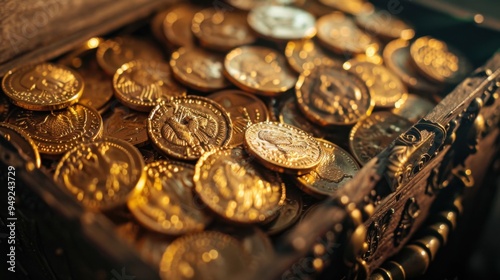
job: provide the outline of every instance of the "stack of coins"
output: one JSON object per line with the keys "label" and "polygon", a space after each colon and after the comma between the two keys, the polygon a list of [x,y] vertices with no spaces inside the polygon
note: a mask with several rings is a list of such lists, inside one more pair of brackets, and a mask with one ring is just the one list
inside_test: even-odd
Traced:
{"label": "stack of coins", "polygon": [[448,86],[459,82],[471,68],[460,52],[437,39],[428,36],[414,39],[415,32],[408,23],[375,8],[365,0],[263,1],[229,0],[216,6],[199,6],[188,3],[178,4],[158,13],[151,21],[151,31],[109,38],[93,38],[56,61],[24,66],[9,71],[3,78],[0,99],[0,135],[14,143],[24,157],[49,172],[57,184],[90,211],[100,211],[115,223],[117,234],[137,248],[138,253],[158,268],[162,279],[208,279],[231,278],[263,255],[273,253],[269,236],[278,236],[294,225],[307,210],[326,197],[333,196],[356,175],[360,168],[434,107],[434,96]]}

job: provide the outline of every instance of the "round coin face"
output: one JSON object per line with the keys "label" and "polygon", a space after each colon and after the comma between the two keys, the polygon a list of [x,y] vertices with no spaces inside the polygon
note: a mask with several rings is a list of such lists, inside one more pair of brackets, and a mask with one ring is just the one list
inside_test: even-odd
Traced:
{"label": "round coin face", "polygon": [[174,6],[169,10],[164,19],[163,24],[163,31],[168,42],[173,45],[174,48],[183,47],[188,47],[194,45],[194,39],[193,35],[191,31],[192,20],[194,16],[198,10],[195,6],[188,4],[179,4]]}
{"label": "round coin face", "polygon": [[214,148],[226,146],[230,141],[233,129],[231,121],[227,113],[219,104],[212,100],[197,96],[188,96],[184,97],[174,98],[171,102],[159,105],[152,110],[148,118],[148,135],[154,146],[165,154],[179,159],[188,160],[196,160],[204,153]]}
{"label": "round coin face", "polygon": [[7,122],[18,127],[24,131],[32,138],[41,154],[48,157],[58,157],[65,153],[82,142],[88,142],[93,141],[102,135],[102,120],[100,114],[94,109],[80,104],[76,104],[63,110],[48,112],[38,112],[20,109],[14,109],[8,117]]}
{"label": "round coin face", "polygon": [[411,127],[412,123],[405,119],[389,112],[377,112],[361,121],[352,128],[350,136],[349,143],[352,152],[356,159],[363,165],[376,156],[386,148],[401,134]]}
{"label": "round coin face", "polygon": [[177,96],[181,96],[186,94],[186,89],[175,82],[171,74],[169,64],[154,61],[136,60],[124,64],[117,70],[113,78],[113,85],[117,99],[121,101],[126,106],[139,111],[149,112],[157,105],[162,102]]}
{"label": "round coin face", "polygon": [[287,124],[292,125],[302,130],[311,134],[316,137],[325,137],[325,133],[323,128],[308,120],[300,111],[297,105],[295,96],[291,96],[284,101],[280,108],[279,113],[279,121]]}
{"label": "round coin face", "polygon": [[412,27],[394,15],[385,10],[381,10],[375,12],[358,14],[355,19],[356,23],[361,29],[365,30],[370,33],[375,34],[383,39],[388,40],[401,39],[406,40],[410,40],[414,37],[415,33]]}
{"label": "round coin face", "polygon": [[116,71],[124,64],[131,61],[140,59],[147,60],[160,61],[163,59],[163,55],[159,49],[158,49],[150,42],[143,40],[136,39],[128,37],[122,37],[118,38],[110,39],[100,44],[96,52],[97,60],[101,68],[109,75],[114,75]]}
{"label": "round coin face", "polygon": [[64,155],[57,167],[54,175],[54,179],[62,187],[70,193],[81,203],[86,207],[92,210],[106,210],[125,205],[129,197],[133,196],[143,188],[145,181],[144,163],[141,155],[137,149],[127,142],[113,138],[104,138],[104,139],[85,144],[80,144]]}
{"label": "round coin face", "polygon": [[369,53],[375,53],[380,47],[378,42],[374,38],[357,27],[352,19],[351,19],[342,13],[338,12],[333,12],[333,13],[323,16],[317,21],[318,38],[320,43],[327,48],[339,54],[348,54],[346,55]]}
{"label": "round coin face", "polygon": [[239,90],[228,90],[211,94],[213,95],[207,96],[221,105],[226,111],[231,119],[233,126],[233,134],[229,146],[238,146],[244,144],[244,135],[246,128],[252,124],[269,120],[269,116],[267,106],[259,99],[253,95]]}
{"label": "round coin face", "polygon": [[311,40],[301,40],[291,41],[286,45],[285,54],[291,67],[298,73],[308,73],[312,71],[315,67],[323,65],[336,67],[340,67],[343,62],[342,58],[327,54],[323,49],[316,44],[314,40],[310,39]]}
{"label": "round coin face", "polygon": [[196,13],[193,19],[192,26],[192,31],[203,47],[216,51],[229,51],[234,48],[239,46],[253,43],[256,39],[246,20],[246,13],[242,12],[230,12],[223,10],[212,8],[208,8]]}
{"label": "round coin face", "polygon": [[320,139],[317,139],[321,144],[324,153],[324,157],[320,164],[312,171],[310,173],[299,176],[295,179],[301,184],[303,190],[312,195],[321,197],[333,195],[336,191],[353,178],[360,169],[354,158],[346,151],[334,144],[328,141]]}
{"label": "round coin face", "polygon": [[355,60],[350,60],[343,65],[345,69],[356,75],[363,80],[369,89],[370,95],[375,104],[376,107],[383,108],[390,108],[395,107],[395,105],[403,96],[407,91],[406,87],[398,76],[384,66],[366,62],[359,62]]}
{"label": "round coin face", "polygon": [[224,57],[217,54],[208,52],[198,48],[181,48],[172,53],[170,64],[172,71],[177,80],[187,86],[196,90],[207,92],[218,90],[228,87],[230,85],[223,75],[223,63]]}
{"label": "round coin face", "polygon": [[301,75],[296,86],[296,95],[299,109],[304,113],[307,118],[316,123],[324,126],[333,125],[353,125],[364,117],[370,115],[373,108],[373,103],[368,90],[364,82],[356,76],[342,69],[323,67],[318,68],[309,75]]}
{"label": "round coin face", "polygon": [[417,39],[412,44],[410,48],[410,54],[413,62],[420,73],[435,82],[453,84],[462,81],[471,70],[471,66],[467,59],[458,51],[449,46],[445,43],[429,36],[425,36]]}
{"label": "round coin face", "polygon": [[269,235],[274,235],[279,233],[283,231],[288,228],[296,222],[302,213],[303,203],[302,197],[299,190],[294,187],[290,188],[286,187],[286,198],[278,213],[278,216],[269,223],[265,225],[265,232]]}
{"label": "round coin face", "polygon": [[260,166],[252,162],[252,158],[247,154],[243,148],[238,147],[230,148],[216,149],[206,153],[202,156],[196,165],[194,179],[196,187],[196,191],[203,202],[207,205],[216,213],[224,218],[237,223],[250,223],[263,222],[276,215],[285,198],[285,187],[277,173],[264,169]]}
{"label": "round coin face", "polygon": [[27,134],[15,126],[8,124],[4,123],[0,123],[0,136],[2,136],[8,141],[14,144],[22,154],[23,154],[34,163],[38,169],[41,165],[41,159],[38,150],[34,141],[30,138],[28,134]]}
{"label": "round coin face", "polygon": [[293,87],[297,80],[295,75],[286,65],[285,57],[272,49],[263,47],[251,46],[247,46],[234,49],[226,55],[224,63],[224,72],[229,80],[242,89],[255,93],[270,96],[275,96],[279,95]]}
{"label": "round coin face", "polygon": [[107,113],[103,115],[103,135],[107,137],[112,137],[124,140],[132,144],[132,145],[141,146],[147,143],[149,139],[147,132],[147,122],[148,114],[132,110],[118,102],[114,102],[110,107],[110,109]]}
{"label": "round coin face", "polygon": [[194,185],[193,181],[194,167],[188,164],[165,161],[157,161],[146,166],[146,182],[144,187],[137,195],[128,201],[128,207],[136,219],[146,227],[157,232],[172,235],[184,234],[190,232],[203,230],[211,218],[202,211],[205,206],[196,202],[194,198]]}
{"label": "round coin face", "polygon": [[42,64],[24,66],[7,72],[2,81],[2,88],[7,97],[9,97],[13,104],[25,109],[39,111],[46,111],[62,109],[78,102],[83,92],[84,84],[82,77],[76,71],[61,65],[57,65],[49,63],[40,63]]}
{"label": "round coin face", "polygon": [[429,82],[419,74],[412,64],[410,54],[410,49],[408,41],[398,39],[388,43],[384,49],[383,54],[384,61],[387,67],[400,77],[403,82],[410,88],[417,92],[426,93],[435,93],[439,92],[441,88],[439,85]]}
{"label": "round coin face", "polygon": [[235,275],[239,275],[243,271],[248,268],[247,265],[250,260],[250,256],[243,249],[240,243],[234,238],[228,235],[212,231],[205,231],[205,232],[187,235],[177,239],[167,248],[162,258],[159,269],[160,271],[160,278],[164,280],[179,279],[234,279]]}
{"label": "round coin face", "polygon": [[254,155],[262,164],[271,169],[279,172],[283,172],[287,171],[293,173],[302,174],[315,168],[321,161],[323,154],[320,144],[309,134],[293,126],[287,124],[271,122],[262,122],[250,126],[245,133],[245,146],[250,154]]}
{"label": "round coin face", "polygon": [[407,94],[405,96],[400,104],[391,110],[391,112],[408,120],[412,123],[416,123],[434,108],[436,104],[423,97],[413,94]]}
{"label": "round coin face", "polygon": [[314,16],[307,12],[301,9],[289,6],[273,5],[261,5],[252,9],[248,15],[248,23],[255,32],[265,38],[277,40],[295,40],[309,38],[313,37],[316,33],[316,29],[315,25],[316,21]]}
{"label": "round coin face", "polygon": [[354,15],[357,15],[363,13],[367,13],[371,11],[373,11],[373,5],[365,0],[319,0],[319,2],[327,6],[335,9],[336,10],[346,13]]}

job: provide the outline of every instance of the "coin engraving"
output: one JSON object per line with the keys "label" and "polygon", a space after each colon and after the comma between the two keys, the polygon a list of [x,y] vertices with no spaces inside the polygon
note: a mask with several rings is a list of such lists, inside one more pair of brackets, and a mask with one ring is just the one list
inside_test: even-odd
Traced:
{"label": "coin engraving", "polygon": [[370,114],[373,108],[373,102],[366,86],[359,78],[345,70],[325,67],[320,67],[309,75],[301,75],[296,86],[296,96],[300,110],[312,121],[324,126],[329,125],[350,125],[355,123],[361,118]]}
{"label": "coin engraving", "polygon": [[63,66],[47,63],[43,63],[35,65],[29,65],[9,71],[4,77],[2,81],[2,87],[4,92],[15,105],[29,110],[46,111],[55,110],[65,108],[77,102],[81,96],[83,91],[83,80],[79,74],[73,70]]}
{"label": "coin engraving", "polygon": [[344,60],[338,57],[328,54],[317,45],[314,40],[310,40],[303,40],[289,41],[285,49],[285,54],[287,58],[289,63],[296,72],[301,73],[308,73],[312,71],[315,67],[322,65],[327,65],[329,66],[340,67]]}
{"label": "coin engraving", "polygon": [[249,223],[262,222],[276,215],[286,196],[284,185],[277,174],[261,168],[252,162],[252,158],[240,147],[230,148],[216,149],[204,154],[200,159],[196,165],[194,179],[196,187],[196,191],[199,195],[202,201],[210,207],[214,212],[223,217],[232,221],[242,223]]}
{"label": "coin engraving", "polygon": [[155,107],[150,114],[148,120],[148,134],[154,145],[159,149],[166,154],[180,159],[191,160],[196,160],[204,153],[214,148],[227,145],[230,140],[232,132],[232,126],[230,118],[222,107],[215,102],[209,99],[197,96],[189,96],[185,97],[175,98],[171,102]]}
{"label": "coin engraving", "polygon": [[103,134],[105,136],[117,138],[124,140],[134,145],[140,146],[148,142],[147,127],[147,122],[148,114],[140,112],[134,111],[124,106],[119,103],[115,102],[111,107],[110,111],[103,116],[103,125],[104,129]]}

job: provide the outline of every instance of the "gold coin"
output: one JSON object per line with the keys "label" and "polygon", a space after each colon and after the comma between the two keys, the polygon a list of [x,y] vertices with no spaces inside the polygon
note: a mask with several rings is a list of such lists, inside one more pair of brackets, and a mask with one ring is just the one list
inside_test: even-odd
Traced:
{"label": "gold coin", "polygon": [[135,110],[148,112],[157,105],[164,101],[167,101],[173,97],[181,96],[186,94],[186,89],[176,83],[172,75],[168,64],[155,61],[135,60],[124,64],[117,70],[113,78],[113,85],[115,92],[115,96],[125,105]]}
{"label": "gold coin", "polygon": [[41,165],[41,159],[36,145],[29,135],[21,130],[17,127],[9,124],[4,123],[0,123],[0,136],[4,137],[8,141],[12,143],[18,150],[19,154],[23,157],[32,161],[38,169]]}
{"label": "gold coin", "polygon": [[324,157],[320,164],[311,172],[297,177],[296,180],[304,191],[314,196],[324,197],[333,195],[339,189],[353,178],[359,170],[360,168],[355,159],[347,152],[338,146],[328,141],[321,139],[317,139],[321,144],[324,153]]}
{"label": "gold coin", "polygon": [[160,61],[163,60],[163,55],[160,50],[155,47],[154,44],[148,41],[129,37],[118,37],[120,38],[109,39],[99,45],[96,54],[97,60],[100,66],[107,74],[112,76],[122,65],[133,60],[137,60],[141,59],[146,60]]}
{"label": "gold coin", "polygon": [[212,231],[205,231],[205,232],[188,235],[176,239],[166,250],[162,258],[159,269],[160,271],[160,278],[164,280],[181,279],[197,279],[201,280],[224,279],[234,279],[235,276],[248,269],[248,264],[250,257],[243,249],[241,244],[234,238],[228,235]]}
{"label": "gold coin", "polygon": [[266,4],[290,5],[292,5],[299,6],[305,2],[305,0],[226,0],[225,2],[229,3],[232,6],[238,9],[245,11],[249,11],[256,7]]}
{"label": "gold coin", "polygon": [[69,54],[57,62],[74,69],[80,74],[85,82],[85,86],[81,97],[78,102],[81,104],[91,107],[99,111],[104,109],[108,104],[113,96],[113,88],[108,77],[105,74],[99,66],[95,57],[97,48],[104,40],[101,38],[93,37],[87,41],[74,51]]}
{"label": "gold coin", "polygon": [[316,20],[314,16],[306,11],[295,7],[270,4],[264,4],[253,8],[248,15],[247,21],[251,28],[259,35],[267,39],[284,41],[311,38],[316,34]]}
{"label": "gold coin", "polygon": [[302,114],[298,108],[295,96],[292,96],[288,98],[281,104],[279,112],[279,121],[287,124],[292,125],[313,135],[313,136],[321,138],[326,136],[325,132],[323,128],[318,126],[310,121]]}
{"label": "gold coin", "polygon": [[250,126],[245,133],[245,146],[250,154],[251,154],[265,166],[272,170],[280,172],[289,172],[297,174],[303,174],[315,168],[321,161],[323,154],[320,144],[309,134],[293,126],[287,124],[271,122],[262,122]]}
{"label": "gold coin", "polygon": [[360,29],[355,25],[354,21],[342,13],[338,12],[333,12],[333,13],[323,16],[317,21],[317,28],[318,32],[317,36],[321,44],[328,49],[339,54],[371,54],[375,53],[380,49],[380,45],[376,39]]}
{"label": "gold coin", "polygon": [[11,109],[11,104],[8,98],[4,95],[2,91],[0,91],[0,122],[2,122],[6,120],[8,116]]}
{"label": "gold coin", "polygon": [[204,154],[196,164],[194,177],[195,189],[201,200],[213,211],[220,216],[233,222],[242,223],[256,223],[265,221],[276,215],[286,196],[285,187],[277,173],[264,169],[252,162],[251,158],[242,147],[215,149]]}
{"label": "gold coin", "polygon": [[218,54],[208,52],[198,48],[180,48],[171,54],[170,65],[175,78],[180,82],[188,87],[204,92],[208,92],[222,89],[228,87],[230,84],[225,78],[223,74],[223,63],[224,57]]}
{"label": "gold coin", "polygon": [[447,45],[446,43],[429,36],[425,36],[417,39],[411,44],[410,53],[412,60],[421,74],[435,82],[440,83],[454,84],[462,81],[471,70],[471,66],[467,59],[457,50]]}
{"label": "gold coin", "polygon": [[293,225],[299,218],[303,208],[303,202],[302,197],[297,188],[295,186],[290,188],[286,187],[286,198],[282,206],[279,210],[277,217],[269,223],[265,225],[264,230],[269,235],[275,235],[283,231]]}
{"label": "gold coin", "polygon": [[168,236],[161,234],[143,230],[136,240],[134,240],[136,249],[139,253],[148,262],[154,267],[159,267],[163,255],[168,246],[174,241]]}
{"label": "gold coin", "polygon": [[195,6],[190,4],[182,3],[173,6],[168,12],[163,22],[163,31],[165,36],[167,40],[174,48],[194,46],[194,37],[191,31],[192,20],[199,8]]}
{"label": "gold coin", "polygon": [[103,135],[107,137],[112,137],[124,140],[136,146],[141,146],[147,143],[149,140],[147,132],[147,122],[148,114],[132,110],[116,101],[110,106],[110,109],[107,113],[103,115]]}
{"label": "gold coin", "polygon": [[374,8],[373,5],[365,0],[319,0],[319,2],[327,6],[335,9],[342,12],[354,15],[357,15],[363,13],[367,13],[373,11]]}
{"label": "gold coin", "polygon": [[350,148],[354,156],[362,166],[364,165],[369,161],[376,156],[386,148],[401,134],[411,127],[412,123],[405,119],[389,112],[376,112],[356,124],[351,130],[349,142]]}
{"label": "gold coin", "polygon": [[374,102],[376,107],[383,108],[393,108],[397,102],[400,101],[403,96],[407,91],[406,87],[398,76],[384,66],[366,62],[361,62],[354,60],[350,60],[343,64],[343,68],[356,75],[364,81],[369,90],[371,98]]}
{"label": "gold coin", "polygon": [[442,88],[438,85],[430,82],[420,75],[413,66],[411,60],[409,42],[400,39],[389,42],[384,49],[383,54],[384,61],[387,67],[400,77],[403,82],[411,89],[417,92],[426,94],[439,92]]}
{"label": "gold coin", "polygon": [[83,93],[84,83],[82,78],[76,71],[61,65],[57,65],[49,63],[40,63],[42,64],[24,66],[7,72],[2,81],[2,88],[7,97],[9,97],[13,104],[25,109],[39,111],[46,111],[62,109],[67,107],[77,102]]}
{"label": "gold coin", "polygon": [[194,172],[194,167],[184,163],[179,163],[167,161],[157,161],[146,166],[146,182],[144,188],[134,197],[128,200],[128,207],[136,219],[146,227],[160,233],[172,235],[178,235],[196,231],[202,231],[210,221],[212,219],[202,211],[205,206],[196,202],[194,195],[194,184],[193,180]]}
{"label": "gold coin", "polygon": [[167,155],[184,160],[196,160],[204,153],[214,148],[226,146],[230,142],[233,128],[231,121],[227,113],[219,104],[212,100],[198,96],[188,96],[175,98],[171,102],[159,105],[152,110],[148,118],[148,134],[150,139],[155,147]]}
{"label": "gold coin", "polygon": [[253,93],[271,96],[277,96],[290,89],[295,85],[297,79],[295,75],[287,66],[284,56],[272,49],[264,47],[252,46],[245,46],[233,50],[227,54],[224,63],[224,73],[229,80],[242,89]]}
{"label": "gold coin", "polygon": [[128,199],[138,193],[144,186],[146,175],[144,171],[144,163],[141,155],[137,149],[126,141],[114,138],[105,138],[86,144],[80,144],[64,155],[58,165],[54,175],[54,179],[57,183],[71,194],[81,203],[86,207],[92,210],[107,210],[125,205]]}
{"label": "gold coin", "polygon": [[370,114],[373,108],[374,104],[369,92],[364,82],[356,76],[342,69],[326,67],[319,67],[309,75],[301,75],[296,86],[296,95],[299,107],[307,118],[316,123],[323,126],[334,125],[352,125]]}
{"label": "gold coin", "polygon": [[208,97],[221,105],[226,111],[231,119],[233,127],[233,134],[229,146],[238,146],[244,144],[244,135],[246,128],[252,124],[269,120],[269,116],[266,105],[259,99],[253,95],[239,90],[227,90],[212,94]]}
{"label": "gold coin", "polygon": [[354,56],[354,59],[357,61],[368,62],[379,65],[383,65],[384,64],[383,57],[378,53],[374,53],[372,54],[358,54]]}
{"label": "gold coin", "polygon": [[335,11],[334,9],[321,3],[317,0],[308,0],[303,2],[305,3],[300,7],[303,9],[314,15],[316,17],[320,17]]}
{"label": "gold coin", "polygon": [[150,24],[150,28],[152,33],[156,40],[160,42],[163,45],[161,46],[170,47],[169,44],[165,35],[163,23],[165,20],[169,12],[169,10],[164,10],[155,14],[151,20]]}
{"label": "gold coin", "polygon": [[234,48],[239,46],[253,43],[256,39],[246,20],[246,13],[242,12],[228,12],[223,10],[219,10],[215,8],[207,8],[195,14],[192,24],[192,31],[199,41],[202,46],[211,50],[227,52]]}
{"label": "gold coin", "polygon": [[414,29],[402,20],[397,17],[389,12],[385,10],[379,10],[368,13],[363,13],[356,15],[355,20],[357,25],[362,29],[372,34],[375,34],[383,39],[387,41],[397,39],[410,40],[414,37],[415,33]]}
{"label": "gold coin", "polygon": [[413,94],[407,94],[403,97],[402,102],[398,103],[396,107],[391,110],[391,112],[408,120],[412,123],[416,123],[428,113],[433,110],[436,104],[427,99],[417,95]]}
{"label": "gold coin", "polygon": [[63,110],[48,112],[39,112],[15,108],[8,117],[7,122],[18,127],[24,131],[32,138],[41,154],[48,157],[58,157],[65,153],[69,150],[81,143],[94,141],[102,135],[103,126],[101,117],[95,109],[80,104],[76,104]]}
{"label": "gold coin", "polygon": [[300,74],[303,73],[307,73],[311,72],[314,68],[318,66],[325,65],[335,67],[340,67],[344,61],[344,60],[339,57],[332,55],[328,54],[320,47],[316,44],[314,40],[310,39],[311,40],[305,40],[289,41],[285,49],[285,54],[291,67]]}

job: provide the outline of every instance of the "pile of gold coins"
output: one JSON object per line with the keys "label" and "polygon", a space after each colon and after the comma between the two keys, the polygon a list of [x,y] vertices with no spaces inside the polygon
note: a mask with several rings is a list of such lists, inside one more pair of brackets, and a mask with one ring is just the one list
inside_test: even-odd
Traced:
{"label": "pile of gold coins", "polygon": [[151,22],[152,36],[133,34],[105,39],[92,37],[83,45],[55,61],[18,67],[3,76],[0,100],[0,131],[40,168],[42,164],[58,185],[91,211],[101,211],[115,223],[117,233],[136,248],[145,260],[158,267],[162,279],[225,279],[252,267],[259,256],[272,254],[271,236],[276,236],[294,225],[310,206],[331,195],[356,175],[359,169],[435,106],[433,96],[447,86],[461,81],[471,68],[460,53],[443,42],[428,36],[414,39],[415,32],[408,24],[385,11],[380,11],[364,0],[270,1],[228,0],[221,5],[204,7],[183,3],[158,13]]}

